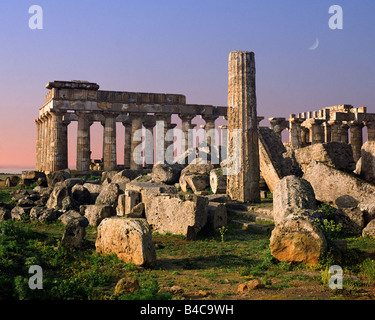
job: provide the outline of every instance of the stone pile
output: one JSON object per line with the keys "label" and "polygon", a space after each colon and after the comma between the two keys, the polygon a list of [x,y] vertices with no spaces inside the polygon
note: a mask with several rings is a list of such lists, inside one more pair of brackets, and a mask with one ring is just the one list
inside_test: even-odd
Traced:
{"label": "stone pile", "polygon": [[47,175],[39,172],[25,172],[22,177],[22,181],[25,185],[38,184],[33,190],[16,190],[12,196],[17,205],[5,205],[0,208],[0,220],[28,220],[39,222],[49,222],[60,221],[66,225],[61,244],[68,248],[82,248],[86,227],[90,225],[98,228],[98,234],[96,244],[97,252],[114,253],[127,262],[132,262],[139,265],[152,265],[155,261],[155,249],[152,240],[151,231],[174,234],[183,235],[189,240],[194,240],[199,233],[214,231],[227,223],[227,212],[224,204],[210,201],[208,197],[188,192],[179,192],[181,177],[196,176],[206,176],[209,184],[210,171],[214,169],[210,164],[196,164],[183,169],[175,165],[156,165],[150,174],[141,175],[145,172],[127,169],[119,172],[115,171],[104,171],[100,180],[88,181],[82,178],[73,178],[69,170],[53,172]]}

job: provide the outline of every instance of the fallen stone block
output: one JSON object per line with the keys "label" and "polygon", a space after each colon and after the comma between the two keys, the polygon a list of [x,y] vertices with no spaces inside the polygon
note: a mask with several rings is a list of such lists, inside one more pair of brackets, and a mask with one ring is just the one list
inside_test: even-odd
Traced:
{"label": "fallen stone block", "polygon": [[152,241],[152,235],[150,227],[145,219],[131,219],[119,217],[105,218],[97,228],[96,251],[100,253],[111,254],[116,254],[118,258],[128,263],[133,263],[137,265],[148,266],[153,265],[156,260],[156,253],[154,244]]}
{"label": "fallen stone block", "polygon": [[208,199],[204,197],[193,195],[169,194],[161,194],[153,197],[153,200],[149,202],[148,206],[145,211],[147,221],[151,225],[153,230],[162,233],[176,234],[185,236],[189,240],[194,240],[197,234],[205,225],[207,221]]}
{"label": "fallen stone block", "polygon": [[317,209],[317,203],[315,197],[314,190],[311,185],[307,180],[294,176],[287,176],[283,178],[276,184],[273,196],[273,214],[274,220],[276,225],[281,222],[284,218],[293,213],[296,213],[302,209]]}
{"label": "fallen stone block", "polygon": [[280,261],[285,261],[291,263],[301,263],[309,265],[314,265],[318,264],[320,256],[327,251],[327,241],[322,231],[318,227],[314,225],[314,221],[310,218],[299,215],[291,214],[285,218],[273,229],[270,240],[270,244],[271,254]]}

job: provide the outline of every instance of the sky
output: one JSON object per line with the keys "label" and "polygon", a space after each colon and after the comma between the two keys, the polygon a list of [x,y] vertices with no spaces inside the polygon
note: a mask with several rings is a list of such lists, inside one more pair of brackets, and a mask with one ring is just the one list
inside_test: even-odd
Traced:
{"label": "sky", "polygon": [[[89,0],[33,0],[2,0],[0,27],[0,171],[7,167],[34,168],[35,162],[36,127],[34,121],[48,91],[44,86],[51,80],[84,80],[98,83],[101,90],[171,93],[186,94],[187,103],[227,106],[228,58],[230,51],[242,50],[255,52],[258,115],[266,117],[289,117],[289,114],[318,110],[325,106],[348,104],[358,107],[366,106],[369,112],[375,113],[375,66],[374,62],[375,42],[375,0],[191,0],[109,0],[105,1]],[[43,29],[30,29],[29,24],[31,5],[39,5],[43,11]],[[343,28],[331,30],[329,7],[337,4],[343,9]],[[102,130],[98,123],[91,128],[93,156],[100,159]],[[76,124],[69,125],[69,167],[75,167]],[[122,124],[119,128],[117,141],[119,164],[122,157]],[[317,38],[320,45],[314,50],[310,50]],[[269,125],[265,119],[260,125]]]}

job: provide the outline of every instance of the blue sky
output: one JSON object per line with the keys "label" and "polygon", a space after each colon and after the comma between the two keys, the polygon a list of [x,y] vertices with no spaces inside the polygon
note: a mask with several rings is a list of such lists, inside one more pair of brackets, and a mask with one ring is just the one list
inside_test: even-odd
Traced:
{"label": "blue sky", "polygon": [[[180,93],[187,95],[187,103],[227,105],[227,86],[228,56],[230,51],[239,50],[254,51],[256,55],[258,114],[268,118],[272,116],[288,116],[292,113],[317,110],[325,106],[341,104],[351,104],[355,106],[367,106],[369,112],[375,112],[375,66],[373,60],[375,49],[375,1],[367,0],[309,0],[215,0],[173,0],[101,1],[91,0],[71,1],[36,0],[32,2],[23,0],[2,0],[1,9],[2,17],[0,39],[2,46],[0,52],[0,92],[2,99],[0,125],[0,165],[12,163],[26,164],[34,162],[36,126],[33,121],[37,116],[47,91],[44,87],[47,82],[54,80],[85,80],[99,83],[103,90]],[[344,13],[344,30],[331,30],[328,25],[330,5],[341,5]],[[32,30],[28,27],[29,7],[34,4],[43,8],[43,30]],[[317,37],[320,44],[316,50],[308,50]]]}

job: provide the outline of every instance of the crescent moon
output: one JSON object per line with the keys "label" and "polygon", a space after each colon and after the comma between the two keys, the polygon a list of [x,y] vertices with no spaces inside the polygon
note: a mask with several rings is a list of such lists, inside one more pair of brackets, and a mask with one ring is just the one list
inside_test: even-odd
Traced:
{"label": "crescent moon", "polygon": [[315,42],[310,48],[309,46],[309,50],[315,50],[319,45],[319,40],[320,39],[316,38]]}

